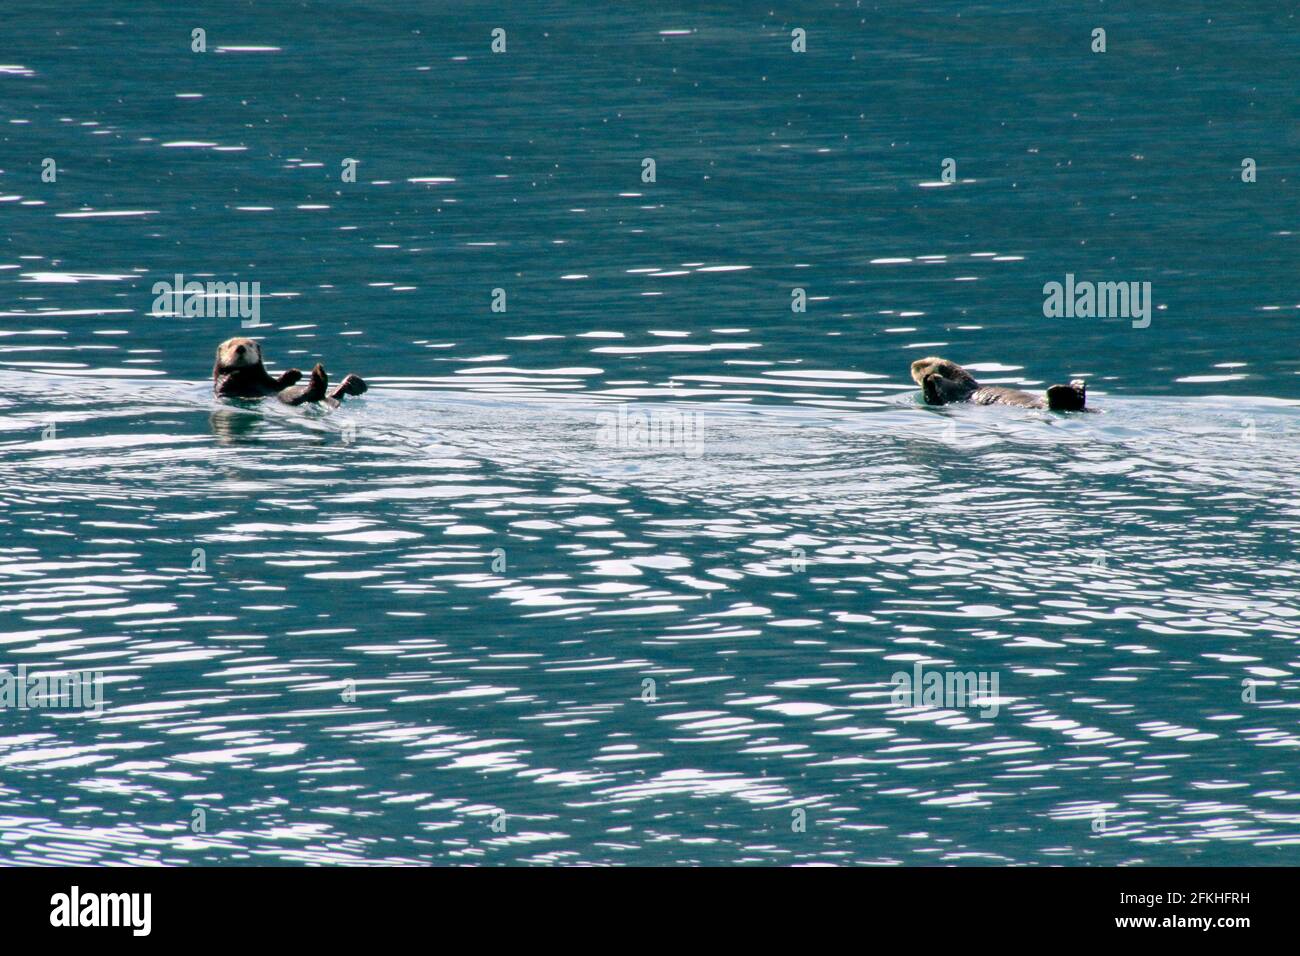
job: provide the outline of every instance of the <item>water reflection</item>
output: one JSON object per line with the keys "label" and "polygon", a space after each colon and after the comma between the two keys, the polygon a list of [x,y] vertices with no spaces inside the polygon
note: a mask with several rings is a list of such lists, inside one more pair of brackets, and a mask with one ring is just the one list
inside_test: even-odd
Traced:
{"label": "water reflection", "polygon": [[[640,405],[700,415],[704,454],[601,442],[601,417],[617,406],[557,393],[555,401],[380,388],[355,405],[310,416],[274,405],[216,409],[203,387],[27,375],[0,374],[10,405],[0,417],[0,477],[10,548],[0,560],[6,663],[102,669],[109,683],[102,715],[19,711],[0,746],[14,859],[61,859],[63,843],[90,860],[212,861],[631,860],[890,862],[1090,860],[1151,863],[1215,847],[1282,848],[1295,842],[1289,773],[1273,756],[1300,741],[1286,716],[1299,629],[1290,491],[1296,411],[1287,403],[1098,399],[1108,414],[1073,418],[1013,409],[925,408],[906,393],[845,406]],[[891,675],[917,670],[998,674],[996,717],[959,707],[899,707],[891,698]],[[52,777],[75,799],[59,811],[36,811],[29,801]],[[54,443],[31,429],[46,417],[64,423]],[[185,824],[196,806],[213,822],[205,836]],[[798,387],[833,398],[835,378]],[[789,829],[794,810],[816,823],[801,835]],[[987,814],[990,827],[971,830],[969,813]]]}

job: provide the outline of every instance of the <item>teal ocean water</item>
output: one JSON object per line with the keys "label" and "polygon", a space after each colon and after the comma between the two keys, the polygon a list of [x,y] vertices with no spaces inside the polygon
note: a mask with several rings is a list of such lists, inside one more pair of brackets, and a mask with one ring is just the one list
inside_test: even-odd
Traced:
{"label": "teal ocean water", "polygon": [[[1300,527],[1297,16],[1286,4],[819,4],[791,12],[760,6],[529,3],[440,6],[413,3],[29,5],[6,11],[0,78],[0,675],[93,674],[100,707],[0,706],[0,863],[177,865],[386,864],[1278,865],[1300,863]],[[214,401],[209,378],[216,344],[255,334],[272,366],[362,373],[372,390],[332,410]],[[1085,377],[1095,415],[921,403],[907,365],[932,353],[1027,390]],[[1080,281],[1150,284],[1147,316],[1044,316],[1044,285]],[[256,282],[260,324],[157,307],[156,283]],[[896,674],[982,675],[973,699],[899,702]]]}

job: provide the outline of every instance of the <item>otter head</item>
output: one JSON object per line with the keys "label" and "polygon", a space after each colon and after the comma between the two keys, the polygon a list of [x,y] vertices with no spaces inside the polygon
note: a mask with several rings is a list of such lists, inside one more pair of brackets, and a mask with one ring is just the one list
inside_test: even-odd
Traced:
{"label": "otter head", "polygon": [[226,340],[219,345],[216,358],[216,369],[221,372],[230,372],[240,368],[252,368],[262,364],[260,345],[252,339],[243,337],[237,337]]}
{"label": "otter head", "polygon": [[948,360],[936,357],[928,357],[914,361],[911,365],[911,376],[917,385],[924,386],[925,378],[929,375],[938,373],[941,377],[975,388],[977,384],[974,378],[963,368],[955,363]]}

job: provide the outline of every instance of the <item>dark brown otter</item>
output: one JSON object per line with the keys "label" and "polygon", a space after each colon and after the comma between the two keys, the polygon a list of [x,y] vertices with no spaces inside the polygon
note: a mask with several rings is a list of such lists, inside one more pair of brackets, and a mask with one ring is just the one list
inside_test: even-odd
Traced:
{"label": "dark brown otter", "polygon": [[922,389],[926,404],[939,405],[957,402],[971,402],[982,405],[1005,404],[1028,408],[1044,408],[1056,411],[1086,411],[1086,384],[1080,379],[1072,380],[1069,385],[1053,385],[1047,390],[1045,398],[1039,398],[1023,391],[1005,387],[980,385],[967,370],[949,360],[929,356],[911,364],[911,377]]}
{"label": "dark brown otter", "polygon": [[214,392],[218,397],[259,398],[274,395],[286,404],[295,405],[324,401],[334,407],[345,396],[363,394],[369,388],[359,376],[350,373],[332,392],[328,388],[328,376],[320,363],[315,366],[307,383],[298,385],[304,374],[298,369],[290,369],[273,379],[263,365],[260,345],[252,339],[237,337],[223,342],[218,348],[213,371]]}

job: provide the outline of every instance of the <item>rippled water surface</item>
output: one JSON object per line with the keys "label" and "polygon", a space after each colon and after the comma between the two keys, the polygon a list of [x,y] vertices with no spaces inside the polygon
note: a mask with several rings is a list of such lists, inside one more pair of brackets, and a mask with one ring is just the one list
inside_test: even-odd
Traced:
{"label": "rippled water surface", "polygon": [[[789,20],[764,8],[586,6],[533,2],[434,13],[421,4],[229,5],[178,15],[170,5],[31,7],[6,19],[0,99],[0,671],[102,673],[102,710],[0,708],[0,862],[155,864],[353,863],[1293,864],[1300,861],[1300,562],[1300,357],[1296,353],[1296,20],[1283,6],[1146,13],[1054,3],[1007,7],[826,5]],[[334,411],[213,401],[208,378],[217,341],[255,333],[273,365],[365,374],[372,391]],[[942,353],[989,381],[1034,389],[1082,375],[1097,415],[920,404],[907,363]],[[1043,285],[1066,276],[1152,283],[1153,319],[1043,318]],[[153,285],[176,276],[260,283],[262,325],[158,313]],[[997,676],[978,706],[899,706],[891,679],[916,668]],[[688,425],[692,441],[654,449],[610,441],[611,422]],[[1108,27],[1108,53],[1088,51],[1096,25]],[[808,53],[789,51],[794,27],[808,30]],[[207,30],[207,53],[189,51],[194,26]],[[1257,160],[1257,182],[1241,182],[1242,158]]]}

